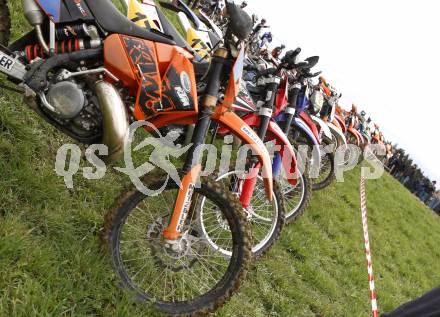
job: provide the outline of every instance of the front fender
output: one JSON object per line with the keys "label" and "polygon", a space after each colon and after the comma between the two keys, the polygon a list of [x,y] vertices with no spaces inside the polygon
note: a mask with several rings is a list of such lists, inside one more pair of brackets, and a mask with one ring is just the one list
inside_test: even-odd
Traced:
{"label": "front fender", "polygon": [[367,144],[371,144],[371,137],[367,135],[369,134],[362,132],[361,134],[366,141]]}
{"label": "front fender", "polygon": [[244,122],[238,115],[230,111],[221,112],[217,110],[212,117],[213,120],[225,126],[233,134],[249,145],[260,161],[262,165],[266,196],[270,202],[272,199],[273,185],[272,166],[270,156],[264,143],[252,129],[249,125]]}
{"label": "front fender", "polygon": [[361,142],[359,137],[355,130],[353,128],[349,128],[348,127],[347,132],[353,135],[356,140],[356,145],[359,146],[360,146],[360,142]]}
{"label": "front fender", "polygon": [[365,138],[357,129],[353,129],[355,133],[356,133],[358,137],[360,142],[360,146],[362,146],[365,142],[366,139]]}
{"label": "front fender", "polygon": [[335,118],[338,122],[341,127],[342,131],[345,133],[347,131],[347,127],[346,126],[343,118],[337,115],[335,115]]}
{"label": "front fender", "polygon": [[311,119],[307,112],[304,111],[300,113],[299,116],[303,121],[305,123],[306,123],[309,128],[312,132],[318,143],[319,144],[320,144],[320,140],[318,130],[316,126]]}
{"label": "front fender", "polygon": [[334,135],[341,140],[343,144],[345,149],[347,149],[347,143],[345,135],[342,132],[342,131],[333,124],[331,123],[327,123],[329,128]]}
{"label": "front fender", "polygon": [[319,144],[313,132],[312,131],[304,121],[299,117],[295,117],[293,121],[292,119],[292,125],[305,133],[308,138],[313,144],[316,149],[317,149],[319,157],[321,157],[320,151]]}
{"label": "front fender", "polygon": [[333,136],[326,122],[325,122],[320,118],[316,116],[312,115],[310,117],[315,124],[318,125],[323,132],[323,133],[328,139],[332,140],[333,138]]}
{"label": "front fender", "polygon": [[[293,185],[297,185],[297,179],[289,176],[292,175],[296,175],[297,169],[297,164],[296,155],[294,149],[285,133],[284,133],[280,127],[276,122],[271,120],[268,127],[268,136],[271,136],[281,148],[280,153],[282,160],[283,166],[288,176],[288,181]],[[244,122],[253,127],[259,127],[261,119],[260,117],[253,114],[249,114],[242,118]]]}

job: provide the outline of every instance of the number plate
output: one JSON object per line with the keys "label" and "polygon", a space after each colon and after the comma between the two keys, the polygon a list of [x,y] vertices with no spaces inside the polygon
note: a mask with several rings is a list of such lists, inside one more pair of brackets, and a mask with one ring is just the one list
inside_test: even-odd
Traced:
{"label": "number plate", "polygon": [[15,64],[15,60],[10,57],[7,55],[1,52],[0,53],[0,67],[9,71],[11,71],[14,64]]}

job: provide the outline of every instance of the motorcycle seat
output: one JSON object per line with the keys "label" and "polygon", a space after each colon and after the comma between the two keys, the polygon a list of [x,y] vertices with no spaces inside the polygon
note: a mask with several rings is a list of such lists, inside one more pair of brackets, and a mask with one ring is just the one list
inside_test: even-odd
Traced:
{"label": "motorcycle seat", "polygon": [[113,34],[121,34],[136,37],[155,42],[158,42],[171,45],[176,45],[172,37],[167,35],[150,31],[137,25],[124,16],[113,4],[110,0],[86,0],[87,4],[100,27],[106,32]]}

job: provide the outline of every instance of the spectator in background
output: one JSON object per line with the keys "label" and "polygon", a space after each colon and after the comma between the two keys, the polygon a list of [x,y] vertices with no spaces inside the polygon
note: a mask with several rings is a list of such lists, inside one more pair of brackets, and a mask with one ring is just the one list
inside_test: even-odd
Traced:
{"label": "spectator in background", "polygon": [[428,203],[431,199],[433,196],[435,192],[436,186],[436,181],[432,181],[432,182],[428,180],[428,183],[426,188],[427,198],[423,201],[426,203]]}
{"label": "spectator in background", "polygon": [[440,199],[439,202],[434,208],[434,211],[440,215]]}
{"label": "spectator in background", "polygon": [[[410,164],[405,170],[403,174],[403,179],[402,184],[409,188],[409,186],[405,185],[411,180],[409,179],[413,178],[416,171],[416,165],[414,165]],[[409,162],[411,163],[413,162]]]}
{"label": "spectator in background", "polygon": [[429,204],[429,208],[430,208],[434,210],[436,209],[439,204],[440,206],[440,191],[437,191],[431,200]]}
{"label": "spectator in background", "polygon": [[421,170],[415,164],[415,171],[413,175],[410,180],[410,182],[408,185],[409,190],[413,193],[414,193],[415,195],[418,190],[419,179],[422,175]]}
{"label": "spectator in background", "polygon": [[398,166],[401,159],[401,152],[400,150],[396,150],[393,155],[389,161],[389,165],[388,166],[390,170],[390,173],[394,176],[396,176]]}

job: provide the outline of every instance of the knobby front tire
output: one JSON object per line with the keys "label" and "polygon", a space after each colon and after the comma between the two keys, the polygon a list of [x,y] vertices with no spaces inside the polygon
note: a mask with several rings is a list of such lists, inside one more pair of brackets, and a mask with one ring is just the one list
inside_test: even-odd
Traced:
{"label": "knobby front tire", "polygon": [[[200,316],[214,311],[224,304],[239,287],[245,276],[252,258],[250,230],[246,222],[246,217],[236,197],[212,178],[201,178],[201,188],[195,188],[192,202],[187,221],[184,226],[182,242],[176,253],[163,245],[162,231],[168,223],[178,189],[174,182],[169,181],[165,189],[158,197],[147,197],[132,187],[119,198],[114,208],[105,218],[103,234],[107,242],[115,271],[125,287],[135,294],[137,300],[150,303],[159,311],[173,315]],[[203,197],[210,202],[209,207],[216,212],[220,211],[222,218],[229,228],[229,234],[212,232],[218,239],[216,243],[231,250],[232,256],[226,257],[213,248],[202,234],[196,219]],[[160,188],[166,182],[166,175],[150,176],[143,183],[150,189]],[[209,230],[216,230],[216,219],[211,215],[213,227]]]}

